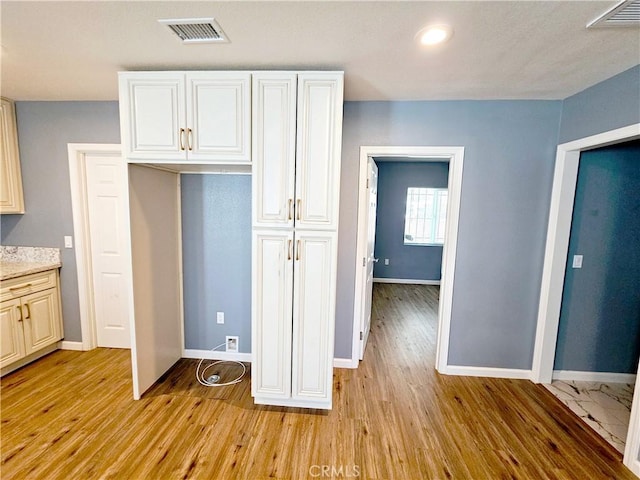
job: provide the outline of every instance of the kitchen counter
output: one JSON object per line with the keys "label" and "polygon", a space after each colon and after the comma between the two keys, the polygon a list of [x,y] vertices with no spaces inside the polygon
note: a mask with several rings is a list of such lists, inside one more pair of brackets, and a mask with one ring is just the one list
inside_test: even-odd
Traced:
{"label": "kitchen counter", "polygon": [[37,262],[29,261],[21,262],[0,260],[0,281],[6,280],[29,274],[37,273],[54,269],[61,267],[61,262]]}
{"label": "kitchen counter", "polygon": [[11,279],[25,275],[47,271],[61,267],[60,254],[60,250],[56,248],[28,247],[0,246],[0,281]]}

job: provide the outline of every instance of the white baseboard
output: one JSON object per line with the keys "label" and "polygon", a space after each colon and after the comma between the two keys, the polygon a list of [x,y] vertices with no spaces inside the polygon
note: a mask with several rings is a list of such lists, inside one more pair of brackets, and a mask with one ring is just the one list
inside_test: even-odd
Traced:
{"label": "white baseboard", "polygon": [[444,370],[440,370],[440,374],[451,375],[498,378],[521,379],[530,379],[532,374],[531,370],[517,369],[511,369],[487,367],[461,366],[457,366],[447,365]]}
{"label": "white baseboard", "polygon": [[333,364],[334,368],[357,369],[358,367],[358,360],[353,361],[355,360],[348,358],[334,358]]}
{"label": "white baseboard", "polygon": [[552,379],[556,380],[571,381],[585,381],[609,383],[616,383],[635,384],[636,380],[636,375],[623,373],[603,372],[573,371],[567,370],[554,370],[552,374]]}
{"label": "white baseboard", "polygon": [[63,341],[59,342],[59,348],[63,350],[84,351],[83,344],[82,342],[70,341]]}
{"label": "white baseboard", "polygon": [[383,278],[373,278],[373,283],[384,283],[407,284],[432,285],[440,285],[442,281],[438,280],[432,280],[410,279]]}
{"label": "white baseboard", "polygon": [[182,353],[182,358],[197,359],[222,360],[230,360],[251,363],[252,359],[251,353],[240,353],[220,351],[189,349],[184,349]]}
{"label": "white baseboard", "polygon": [[638,460],[632,460],[629,465],[625,463],[625,464],[636,476],[640,477],[640,461]]}
{"label": "white baseboard", "polygon": [[[201,350],[195,349],[184,349],[182,353],[182,358],[195,359],[224,360],[231,360],[251,363],[252,359],[252,355],[249,353],[233,353],[222,351]],[[333,364],[334,368],[343,368],[354,369],[358,367],[358,362],[348,358],[334,358]]]}

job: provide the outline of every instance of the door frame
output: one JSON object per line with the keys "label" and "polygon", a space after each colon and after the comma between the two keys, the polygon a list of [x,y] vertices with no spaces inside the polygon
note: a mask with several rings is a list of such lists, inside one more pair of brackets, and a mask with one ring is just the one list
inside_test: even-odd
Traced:
{"label": "door frame", "polygon": [[441,373],[448,374],[448,354],[456,255],[458,238],[458,228],[461,198],[464,151],[464,147],[458,146],[360,146],[360,152],[358,190],[358,201],[355,292],[351,368],[357,368],[360,354],[360,333],[366,313],[363,309],[366,280],[361,258],[366,257],[367,229],[367,162],[369,157],[406,157],[430,159],[426,161],[449,162],[447,221],[445,243],[443,247],[442,274],[438,319],[438,329],[435,368]]}
{"label": "door frame", "polygon": [[[563,289],[569,245],[569,241],[574,205],[580,155],[583,151],[640,138],[640,123],[638,123],[558,145],[551,198],[539,304],[537,325],[532,366],[531,379],[537,383],[551,383],[557,340]],[[640,382],[637,377],[624,457],[624,464],[640,477],[640,463],[637,458],[640,444]]]}
{"label": "door frame", "polygon": [[97,347],[96,319],[95,312],[91,250],[88,209],[88,201],[86,179],[86,155],[101,155],[121,158],[125,165],[121,144],[77,144],[69,143],[68,148],[69,171],[73,218],[74,246],[77,272],[79,304],[82,342],[77,342],[80,350],[90,350]]}

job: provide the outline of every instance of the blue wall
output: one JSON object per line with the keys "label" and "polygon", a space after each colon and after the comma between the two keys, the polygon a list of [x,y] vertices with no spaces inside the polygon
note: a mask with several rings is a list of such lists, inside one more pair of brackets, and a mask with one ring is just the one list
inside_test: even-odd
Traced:
{"label": "blue wall", "polygon": [[64,249],[64,235],[73,235],[73,225],[67,143],[120,143],[118,102],[17,102],[16,109],[22,178],[26,213],[22,215],[0,215],[1,244],[7,245],[54,247],[61,249],[62,268],[60,272],[62,305],[65,341],[81,341],[81,334],[76,262],[74,249]]}
{"label": "blue wall", "polygon": [[[239,335],[239,352],[251,352],[251,175],[181,175],[183,264],[185,332],[185,348],[190,349],[210,349],[225,342],[225,335]],[[219,310],[225,313],[225,324],[216,324],[216,314]]]}
{"label": "blue wall", "polygon": [[[443,246],[412,246],[404,244],[404,232],[407,189],[413,187],[447,188],[449,166],[447,162],[410,162],[378,161],[378,193],[375,256],[381,260],[374,267],[374,278],[381,278],[431,280],[440,280]],[[384,265],[384,258],[389,258],[389,265]]]}
{"label": "blue wall", "polygon": [[449,352],[451,365],[531,369],[553,171],[562,101],[429,101],[425,102],[346,102],[344,112],[339,238],[336,340],[336,357],[351,357],[356,258],[357,192],[360,145],[398,145],[465,146],[465,152],[456,271],[455,276]]}
{"label": "blue wall", "polygon": [[558,143],[562,143],[630,125],[640,123],[640,64],[607,80],[597,84],[583,91],[564,100]]}
{"label": "blue wall", "polygon": [[[563,101],[346,102],[344,116],[335,351],[336,357],[351,357],[356,258],[357,192],[360,145],[452,145],[465,147],[465,163],[451,335],[450,364],[530,369],[555,152],[559,131],[562,142],[640,121],[639,95],[639,66]],[[2,244],[63,247],[63,236],[73,233],[66,143],[119,143],[118,107],[117,102],[17,102],[18,126],[27,213],[23,216],[2,215]],[[63,249],[62,289],[66,340],[81,340],[74,251]],[[247,350],[242,340],[240,349]]]}
{"label": "blue wall", "polygon": [[[565,279],[554,369],[560,370],[636,373],[640,351],[640,140],[586,152],[581,155],[570,240],[568,261]],[[572,257],[576,254],[584,255],[582,269],[571,269]]]}

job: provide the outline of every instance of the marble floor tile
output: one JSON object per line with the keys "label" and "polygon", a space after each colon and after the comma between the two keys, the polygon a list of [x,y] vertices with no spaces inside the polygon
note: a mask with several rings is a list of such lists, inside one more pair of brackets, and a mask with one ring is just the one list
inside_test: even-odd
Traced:
{"label": "marble floor tile", "polygon": [[571,381],[554,381],[550,384],[544,384],[546,388],[564,403],[586,423],[619,451],[623,452],[624,450],[630,415],[634,385],[628,384]]}

